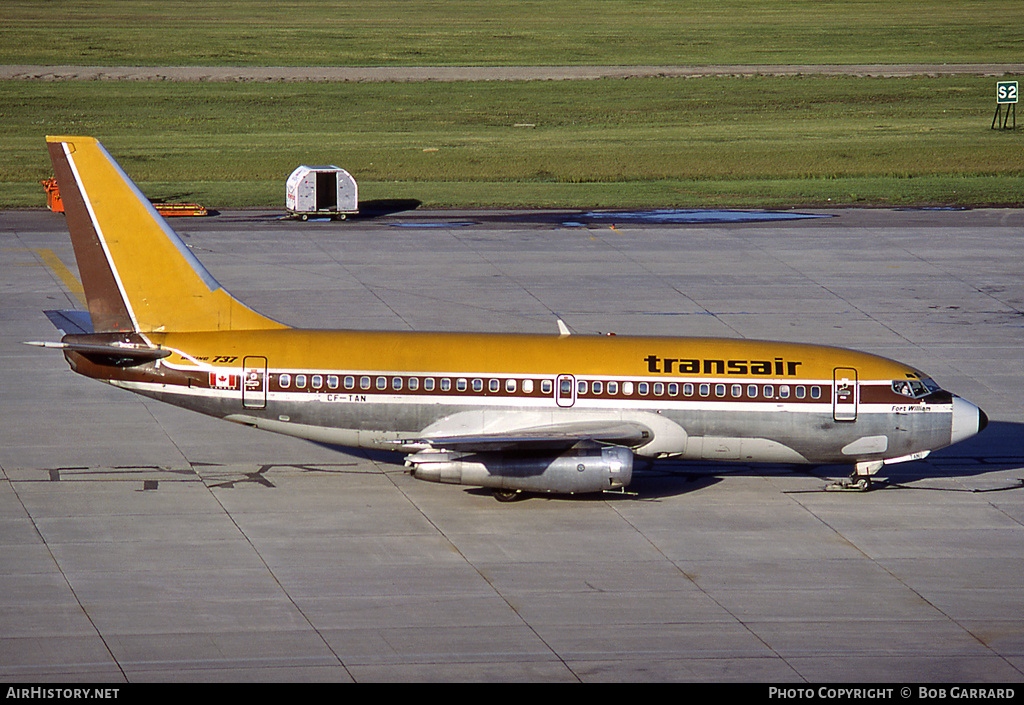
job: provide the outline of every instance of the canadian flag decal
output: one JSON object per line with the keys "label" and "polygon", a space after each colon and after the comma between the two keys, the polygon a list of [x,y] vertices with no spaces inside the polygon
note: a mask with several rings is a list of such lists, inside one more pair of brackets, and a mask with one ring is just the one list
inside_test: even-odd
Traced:
{"label": "canadian flag decal", "polygon": [[224,372],[209,372],[209,384],[211,388],[229,389],[233,389],[237,388],[238,379],[238,375]]}

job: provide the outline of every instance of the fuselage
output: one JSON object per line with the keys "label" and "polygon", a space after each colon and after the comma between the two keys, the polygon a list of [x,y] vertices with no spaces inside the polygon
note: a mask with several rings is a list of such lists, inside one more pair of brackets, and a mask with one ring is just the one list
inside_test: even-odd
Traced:
{"label": "fuselage", "polygon": [[651,430],[632,450],[640,456],[792,463],[879,463],[915,459],[978,432],[986,421],[976,406],[944,391],[917,369],[879,356],[828,346],[745,340],[609,336],[380,332],[285,329],[197,333],[146,333],[147,341],[171,353],[161,360],[111,370],[110,365],[95,365],[77,352],[66,353],[77,371],[158,399],[221,418],[322,442],[406,451],[417,450],[417,439],[436,433],[473,432],[590,421],[632,421]]}

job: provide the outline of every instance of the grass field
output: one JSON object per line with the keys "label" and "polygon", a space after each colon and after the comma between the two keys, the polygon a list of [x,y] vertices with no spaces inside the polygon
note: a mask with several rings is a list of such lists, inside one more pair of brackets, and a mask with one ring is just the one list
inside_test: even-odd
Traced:
{"label": "grass field", "polygon": [[1024,48],[1021,28],[1024,8],[1019,0],[705,0],[455,0],[265,1],[231,0],[172,2],[165,0],[79,0],[75,3],[4,0],[0,21],[0,64],[172,65],[502,65],[604,64],[617,65],[808,63],[1000,63],[1020,61]]}
{"label": "grass field", "polygon": [[1024,178],[1021,131],[991,130],[993,79],[970,77],[891,79],[797,77],[769,78],[636,79],[565,82],[354,84],[270,84],[126,82],[0,82],[0,182],[6,184],[0,202],[8,206],[41,205],[42,191],[38,184],[50,171],[43,143],[44,134],[85,133],[99,137],[136,181],[155,184],[150,197],[198,198],[214,207],[283,203],[283,180],[300,163],[335,163],[356,175],[365,198],[416,198],[430,205],[676,205],[749,203],[1020,203]]}
{"label": "grass field", "polygon": [[[991,130],[995,79],[975,77],[883,79],[802,76],[789,78],[634,79],[569,82],[365,83],[0,82],[0,207],[42,206],[41,180],[51,172],[42,140],[45,134],[84,133],[99,137],[152,198],[197,199],[210,207],[281,206],[286,176],[299,164],[336,163],[356,175],[364,199],[411,198],[430,206],[595,206],[796,205],[810,203],[927,204],[1021,204],[1024,200],[1023,131]],[[1013,62],[1024,56],[1024,2],[997,0],[958,3],[803,0],[634,1],[624,0],[397,0],[354,3],[274,2],[24,2],[6,0],[0,24],[0,63],[162,65],[416,65]]]}

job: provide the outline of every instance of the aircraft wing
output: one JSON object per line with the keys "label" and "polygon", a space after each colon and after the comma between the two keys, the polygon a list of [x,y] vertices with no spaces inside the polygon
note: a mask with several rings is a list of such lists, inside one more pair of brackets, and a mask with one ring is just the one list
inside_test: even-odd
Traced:
{"label": "aircraft wing", "polygon": [[619,446],[634,447],[642,445],[652,438],[652,430],[641,423],[622,421],[578,421],[566,423],[494,432],[427,435],[414,439],[408,439],[408,443],[425,444],[433,448],[465,452],[491,452],[525,450],[546,450],[567,449],[584,442],[593,442]]}

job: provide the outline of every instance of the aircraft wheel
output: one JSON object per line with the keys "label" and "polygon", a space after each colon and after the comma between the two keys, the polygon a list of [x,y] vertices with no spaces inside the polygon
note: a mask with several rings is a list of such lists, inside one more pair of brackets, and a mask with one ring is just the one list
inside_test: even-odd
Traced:
{"label": "aircraft wheel", "polygon": [[826,491],[866,492],[872,489],[872,482],[869,477],[853,474],[850,477],[839,482],[832,483],[825,487]]}
{"label": "aircraft wheel", "polygon": [[512,502],[521,499],[522,495],[521,491],[517,490],[494,489],[492,492],[493,497],[500,502]]}
{"label": "aircraft wheel", "polygon": [[869,491],[872,487],[872,483],[869,477],[853,475],[850,479],[850,488],[860,491]]}

